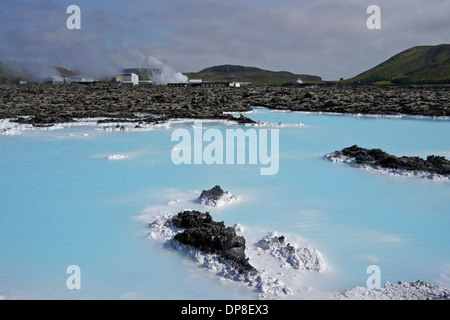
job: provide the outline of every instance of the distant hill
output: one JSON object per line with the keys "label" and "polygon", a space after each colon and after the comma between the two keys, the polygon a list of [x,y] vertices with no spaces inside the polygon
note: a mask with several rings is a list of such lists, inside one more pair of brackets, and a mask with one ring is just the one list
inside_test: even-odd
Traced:
{"label": "distant hill", "polygon": [[55,68],[60,76],[64,78],[74,77],[75,76],[79,76],[80,74],[79,72],[75,70],[71,70],[63,67],[55,67]]}
{"label": "distant hill", "polygon": [[20,75],[17,74],[7,66],[0,61],[0,81],[7,80],[15,80],[20,78]]}
{"label": "distant hill", "polygon": [[[6,65],[0,61],[0,80],[3,80],[16,81],[28,79],[28,80],[33,79],[33,77],[25,71],[21,72],[19,72],[12,68]],[[80,74],[78,71],[72,70],[62,67],[60,67],[56,66],[55,68],[54,66],[55,72],[55,76],[57,73],[60,77],[67,78],[77,76]]]}
{"label": "distant hill", "polygon": [[371,69],[360,74],[353,78],[345,80],[345,82],[378,83],[395,83],[399,84],[416,83],[450,83],[450,44],[442,44],[435,46],[417,46],[406,50],[392,57]]}
{"label": "distant hill", "polygon": [[226,81],[231,82],[235,81],[246,82],[251,82],[255,84],[272,84],[295,83],[299,79],[303,82],[315,82],[323,80],[319,76],[303,74],[295,74],[285,71],[278,71],[278,72],[266,70],[254,67],[235,65],[220,65],[206,68],[198,72],[183,73],[191,79],[201,79],[205,81]]}
{"label": "distant hill", "polygon": [[23,80],[25,79],[25,75],[12,68],[8,65],[0,61],[0,81],[18,81]]}
{"label": "distant hill", "polygon": [[5,68],[2,63],[1,61],[0,64],[0,80],[2,80],[6,79],[7,75],[7,72]]}

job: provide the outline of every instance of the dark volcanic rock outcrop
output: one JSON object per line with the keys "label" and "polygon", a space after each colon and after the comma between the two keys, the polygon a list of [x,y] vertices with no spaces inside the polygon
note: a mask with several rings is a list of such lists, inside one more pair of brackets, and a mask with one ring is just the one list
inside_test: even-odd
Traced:
{"label": "dark volcanic rock outcrop", "polygon": [[321,86],[315,87],[255,86],[236,88],[144,86],[120,86],[110,83],[57,85],[47,84],[32,84],[20,85],[8,82],[0,82],[0,118],[18,118],[19,122],[38,125],[72,121],[78,118],[94,118],[101,117],[141,123],[152,123],[181,118],[198,119],[219,119],[232,120],[242,123],[252,123],[252,120],[244,116],[238,118],[223,112],[239,112],[252,111],[252,105],[282,110],[317,112],[360,113],[365,114],[389,114],[394,115],[403,114],[433,116],[450,116],[450,86],[443,85],[403,86]]}
{"label": "dark volcanic rock outcrop", "polygon": [[409,157],[405,156],[399,157],[387,153],[380,149],[368,149],[362,148],[356,145],[335,152],[325,156],[337,158],[344,156],[351,158],[354,163],[360,165],[367,165],[371,166],[397,170],[420,171],[439,174],[447,176],[450,175],[450,161],[442,156],[436,156],[432,155],[428,156],[426,160],[419,157]]}
{"label": "dark volcanic rock outcrop", "polygon": [[383,86],[369,85],[337,85],[335,86],[321,86],[313,88],[303,87],[274,87],[262,89],[258,95],[253,95],[253,105],[269,107],[274,109],[298,111],[364,114],[401,115],[450,116],[450,85]]}
{"label": "dark volcanic rock outcrop", "polygon": [[244,116],[237,117],[223,112],[241,112],[250,111],[251,107],[247,102],[242,100],[240,94],[232,88],[211,88],[152,86],[121,86],[109,83],[57,85],[47,84],[35,84],[19,85],[4,81],[0,86],[0,118],[19,118],[18,122],[36,125],[49,124],[64,122],[71,122],[78,118],[99,118],[118,119],[125,122],[148,123],[158,123],[173,119],[208,119],[231,120],[241,123],[251,123],[254,121]]}
{"label": "dark volcanic rock outcrop", "polygon": [[222,188],[218,185],[216,185],[216,186],[209,190],[203,190],[199,198],[199,200],[203,202],[204,201],[212,200],[215,201],[219,200],[224,194],[225,193]]}
{"label": "dark volcanic rock outcrop", "polygon": [[239,271],[251,271],[255,269],[249,263],[245,255],[245,240],[242,236],[238,236],[232,227],[226,227],[223,222],[215,222],[208,212],[204,213],[196,211],[184,211],[179,213],[168,221],[169,225],[185,230],[175,235],[174,240],[186,245],[190,245],[202,251],[219,255],[230,261]]}
{"label": "dark volcanic rock outcrop", "polygon": [[216,185],[216,186],[209,190],[203,190],[198,199],[197,198],[197,202],[204,205],[217,207],[232,202],[239,200],[239,198],[238,197],[231,194],[227,191],[225,191],[218,185]]}

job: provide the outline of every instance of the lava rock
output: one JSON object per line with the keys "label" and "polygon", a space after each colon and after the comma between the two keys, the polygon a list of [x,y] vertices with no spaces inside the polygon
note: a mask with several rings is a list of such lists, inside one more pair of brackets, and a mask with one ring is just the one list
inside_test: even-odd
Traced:
{"label": "lava rock", "polygon": [[208,212],[204,213],[197,211],[182,211],[168,221],[170,225],[185,230],[175,235],[174,240],[186,245],[190,245],[200,250],[219,255],[233,263],[238,270],[242,270],[250,271],[254,270],[245,255],[245,240],[243,236],[238,236],[232,227],[226,227],[223,222],[215,222]]}
{"label": "lava rock", "polygon": [[[252,111],[252,105],[282,110],[317,112],[339,112],[357,114],[385,114],[396,115],[403,114],[433,116],[450,116],[450,91],[448,85],[380,86],[358,85],[341,85],[308,87],[262,86],[255,86],[243,88],[217,88],[153,86],[121,86],[111,83],[57,85],[47,84],[34,84],[20,85],[9,82],[0,82],[0,118],[34,117],[27,122],[37,126],[69,121],[79,118],[113,118],[143,121],[149,123],[178,118],[231,120],[241,123],[250,123],[254,121],[244,116],[236,117],[228,113]],[[144,119],[136,114],[150,114],[157,116]]]}
{"label": "lava rock", "polygon": [[204,205],[215,207],[221,206],[225,204],[239,200],[238,196],[233,195],[227,191],[224,191],[218,184],[211,189],[207,190],[203,190],[198,199],[197,198],[197,202]]}
{"label": "lava rock", "polygon": [[240,114],[239,118],[235,119],[232,119],[238,122],[240,124],[252,124],[257,123],[257,122],[241,114]]}
{"label": "lava rock", "polygon": [[225,193],[223,189],[218,185],[217,185],[212,188],[213,189],[207,190],[203,190],[199,198],[199,199],[206,200],[219,200],[224,194]]}
{"label": "lava rock", "polygon": [[432,155],[428,156],[426,160],[419,157],[409,157],[405,156],[399,157],[387,153],[380,149],[368,149],[362,148],[356,145],[342,149],[339,153],[345,156],[350,157],[355,159],[355,163],[364,165],[377,166],[384,168],[395,169],[402,169],[412,171],[422,171],[446,175],[450,175],[450,160],[447,160],[445,157]]}

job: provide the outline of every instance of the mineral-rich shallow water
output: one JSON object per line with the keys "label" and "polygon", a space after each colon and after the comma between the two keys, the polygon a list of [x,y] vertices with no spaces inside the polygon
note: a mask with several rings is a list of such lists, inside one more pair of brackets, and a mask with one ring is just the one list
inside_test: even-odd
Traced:
{"label": "mineral-rich shallow water", "polygon": [[[171,150],[177,143],[170,140],[174,128],[191,128],[189,123],[143,132],[105,132],[93,127],[78,127],[48,131],[27,131],[17,136],[0,136],[0,294],[11,298],[30,299],[256,299],[258,294],[240,284],[218,278],[213,272],[200,268],[192,261],[146,237],[146,219],[156,214],[186,208],[208,210],[216,220],[231,225],[238,223],[253,231],[274,231],[299,237],[320,251],[328,266],[327,272],[304,277],[300,286],[313,289],[286,298],[307,298],[330,297],[329,293],[340,292],[350,287],[366,285],[368,266],[375,264],[381,268],[381,282],[414,281],[419,279],[450,287],[450,182],[404,177],[387,176],[324,160],[321,155],[355,144],[368,148],[379,148],[396,155],[450,155],[450,120],[283,113],[256,108],[248,117],[268,122],[305,123],[303,127],[280,128],[280,162],[278,175],[260,176],[260,165],[174,165],[171,160]],[[208,189],[217,184],[240,197],[241,201],[225,207],[203,209],[191,202],[202,189]],[[78,265],[81,270],[81,290],[67,290],[68,265]],[[233,127],[215,123],[203,123],[204,127],[225,130]]]}

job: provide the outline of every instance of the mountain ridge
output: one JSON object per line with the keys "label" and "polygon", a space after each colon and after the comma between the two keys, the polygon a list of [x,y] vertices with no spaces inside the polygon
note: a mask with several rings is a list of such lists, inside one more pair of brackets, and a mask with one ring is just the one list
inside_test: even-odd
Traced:
{"label": "mountain ridge", "polygon": [[450,44],[441,44],[434,46],[415,46],[398,53],[381,63],[370,69],[363,72],[352,78],[345,80],[345,82],[372,83],[390,83],[397,84],[420,83],[450,83]]}
{"label": "mountain ridge", "polygon": [[297,82],[298,78],[303,82],[314,82],[323,81],[320,76],[305,74],[295,74],[288,71],[272,71],[250,66],[224,64],[226,65],[218,65],[205,68],[198,72],[185,72],[184,74],[190,78],[199,78],[205,81],[232,81],[251,82],[255,84],[280,84],[292,82]]}

